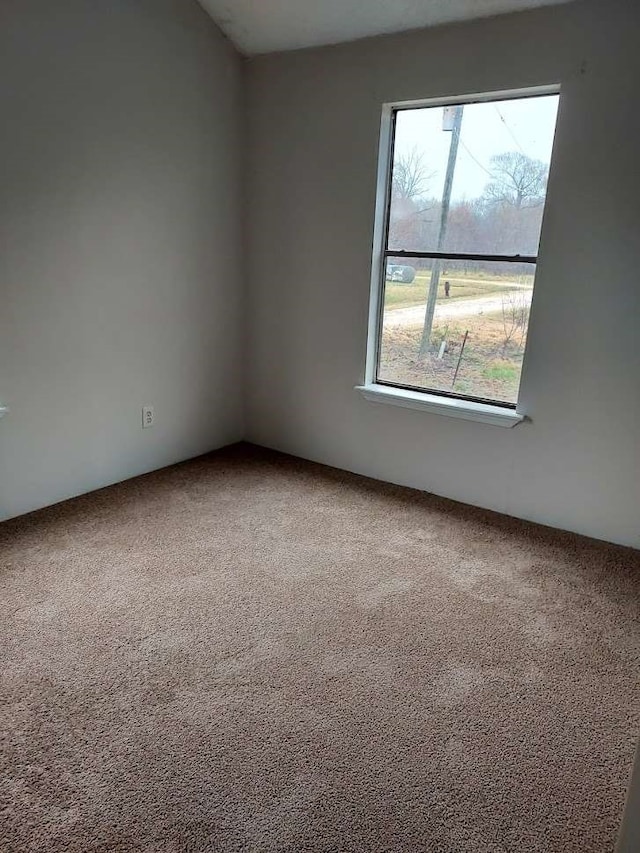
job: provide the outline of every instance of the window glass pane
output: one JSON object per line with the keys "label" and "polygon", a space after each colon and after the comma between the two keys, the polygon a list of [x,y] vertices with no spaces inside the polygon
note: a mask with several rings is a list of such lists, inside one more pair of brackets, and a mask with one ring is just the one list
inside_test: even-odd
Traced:
{"label": "window glass pane", "polygon": [[[516,404],[527,332],[535,269],[533,264],[475,261],[441,261],[426,259],[408,261],[390,257],[387,264],[377,381],[510,404]],[[432,282],[437,288],[432,324],[427,321],[425,334],[425,315]]]}
{"label": "window glass pane", "polygon": [[551,95],[446,107],[428,107],[399,110],[396,117],[388,248],[392,250],[435,251],[465,253],[537,255],[558,103],[558,95]]}

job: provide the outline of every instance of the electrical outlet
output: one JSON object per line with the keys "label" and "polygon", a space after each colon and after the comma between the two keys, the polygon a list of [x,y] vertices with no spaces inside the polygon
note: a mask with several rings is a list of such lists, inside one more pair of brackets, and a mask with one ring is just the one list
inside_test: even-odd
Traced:
{"label": "electrical outlet", "polygon": [[153,406],[142,406],[142,427],[143,429],[152,427],[154,424],[155,415]]}

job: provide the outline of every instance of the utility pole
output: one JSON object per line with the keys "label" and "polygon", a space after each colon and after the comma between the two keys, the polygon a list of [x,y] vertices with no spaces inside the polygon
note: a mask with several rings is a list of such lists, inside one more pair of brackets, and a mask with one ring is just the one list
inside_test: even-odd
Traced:
{"label": "utility pole", "polygon": [[[444,248],[448,221],[452,188],[459,144],[464,109],[464,105],[458,105],[452,108],[453,118],[451,129],[452,134],[443,191],[440,224],[436,252],[442,252]],[[430,341],[442,266],[441,259],[434,259],[426,304],[425,317],[419,355],[426,355],[430,350]],[[450,129],[443,126],[444,130]]]}

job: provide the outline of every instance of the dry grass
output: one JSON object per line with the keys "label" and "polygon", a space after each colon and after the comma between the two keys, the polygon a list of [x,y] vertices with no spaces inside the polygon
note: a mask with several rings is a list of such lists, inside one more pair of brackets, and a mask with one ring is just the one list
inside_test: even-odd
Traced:
{"label": "dry grass", "polygon": [[[505,334],[501,314],[483,314],[449,322],[442,321],[434,325],[432,340],[436,354],[441,341],[446,340],[447,346],[442,360],[435,355],[419,356],[421,333],[420,327],[386,329],[383,334],[380,358],[379,376],[382,380],[400,384],[449,391],[511,403],[516,403],[523,355],[524,341],[522,346],[511,344],[505,347]],[[464,336],[468,329],[468,336],[455,385],[453,380]]]}
{"label": "dry grass", "polygon": [[[450,283],[450,296],[448,301],[452,301],[477,297],[483,297],[512,292],[514,276],[503,278],[494,274],[486,277],[476,271],[467,275],[460,272],[449,274],[445,270],[442,274],[438,290],[438,299],[445,299],[444,283],[447,279]],[[425,304],[430,278],[430,273],[426,271],[419,271],[412,285],[386,282],[384,299],[386,308],[402,308]],[[531,276],[516,276],[518,283],[531,282]]]}

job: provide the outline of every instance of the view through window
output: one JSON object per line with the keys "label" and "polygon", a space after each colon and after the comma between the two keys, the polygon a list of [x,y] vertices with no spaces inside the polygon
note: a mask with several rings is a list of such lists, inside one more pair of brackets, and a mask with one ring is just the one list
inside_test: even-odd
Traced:
{"label": "view through window", "polygon": [[519,387],[558,104],[557,93],[453,105],[400,108],[393,112],[392,162],[388,195],[381,329],[379,338],[376,382],[515,407]]}

